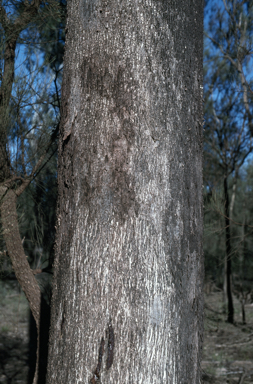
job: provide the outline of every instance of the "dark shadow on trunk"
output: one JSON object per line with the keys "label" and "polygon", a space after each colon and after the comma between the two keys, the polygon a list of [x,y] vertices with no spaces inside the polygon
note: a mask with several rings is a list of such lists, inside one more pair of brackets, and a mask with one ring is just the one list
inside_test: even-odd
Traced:
{"label": "dark shadow on trunk", "polygon": [[[49,338],[50,316],[50,307],[46,300],[41,295],[41,315],[40,320],[39,355],[39,365],[38,384],[45,384],[46,380],[46,375],[48,355],[48,342]],[[35,372],[36,362],[37,338],[37,333],[36,324],[32,315],[30,311],[29,332],[29,369],[28,384],[32,384]]]}
{"label": "dark shadow on trunk", "polygon": [[31,312],[31,310],[29,310],[29,357],[28,355],[29,361],[28,359],[29,367],[28,380],[28,384],[32,384],[34,375],[35,373],[36,361],[37,341],[37,333],[36,324],[33,316]]}

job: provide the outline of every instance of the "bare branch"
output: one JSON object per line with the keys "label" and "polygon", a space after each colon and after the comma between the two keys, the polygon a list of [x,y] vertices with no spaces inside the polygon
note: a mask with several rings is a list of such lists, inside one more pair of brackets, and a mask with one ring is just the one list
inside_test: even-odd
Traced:
{"label": "bare branch", "polygon": [[224,51],[222,46],[214,39],[205,32],[204,33],[206,36],[207,37],[218,47],[219,47],[220,50],[224,57],[225,58],[227,58],[233,65],[236,69],[238,69],[236,61],[235,61],[230,57],[228,53]]}

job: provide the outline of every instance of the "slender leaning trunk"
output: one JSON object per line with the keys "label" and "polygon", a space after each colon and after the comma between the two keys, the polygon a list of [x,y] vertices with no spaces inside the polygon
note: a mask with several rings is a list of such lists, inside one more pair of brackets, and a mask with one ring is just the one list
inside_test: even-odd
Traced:
{"label": "slender leaning trunk", "polygon": [[200,364],[202,329],[202,287],[203,269],[202,244],[202,1],[113,0],[107,1],[73,0],[68,3],[67,36],[62,94],[62,118],[60,131],[58,180],[59,186],[58,217],[55,269],[47,384],[103,383],[107,384],[200,383]]}
{"label": "slender leaning trunk", "polygon": [[39,361],[39,342],[40,322],[41,296],[40,289],[29,263],[25,254],[20,235],[19,229],[17,209],[17,196],[18,198],[17,190],[9,189],[3,185],[0,185],[0,208],[1,226],[3,237],[7,251],[11,261],[14,272],[20,286],[24,292],[36,324],[37,333],[38,337],[37,341],[36,364],[33,384],[37,384],[38,379]]}

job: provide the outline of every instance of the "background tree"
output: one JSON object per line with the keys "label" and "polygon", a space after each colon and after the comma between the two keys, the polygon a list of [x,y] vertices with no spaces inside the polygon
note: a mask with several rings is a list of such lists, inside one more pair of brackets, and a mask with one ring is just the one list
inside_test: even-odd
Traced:
{"label": "background tree", "polygon": [[[210,10],[206,33],[205,74],[205,118],[206,122],[205,129],[205,180],[208,194],[215,186],[220,189],[223,183],[223,196],[224,208],[221,212],[224,216],[225,263],[225,272],[226,289],[228,300],[228,322],[233,323],[234,319],[234,314],[231,286],[232,253],[231,240],[231,222],[237,179],[241,167],[252,150],[252,142],[251,138],[253,125],[252,116],[252,87],[250,62],[252,54],[252,13],[253,1],[229,1],[223,0],[222,4],[216,2]],[[233,191],[231,196],[228,189],[231,185]]]}
{"label": "background tree", "polygon": [[199,383],[202,325],[202,138],[202,0],[193,3],[168,1],[157,2],[113,0],[109,2],[69,2],[62,100],[62,113],[59,144],[59,195],[57,249],[56,253],[50,346],[49,351],[48,383],[84,382],[145,383],[186,382]]}
{"label": "background tree", "polygon": [[[1,1],[0,8],[1,38],[1,46],[0,129],[0,180],[1,222],[3,238],[2,244],[10,258],[17,278],[27,298],[37,326],[38,331],[40,326],[41,293],[42,283],[38,284],[27,258],[27,250],[34,268],[38,268],[37,262],[34,266],[34,249],[39,249],[41,261],[40,270],[45,260],[52,257],[52,243],[54,235],[54,212],[48,209],[43,211],[43,215],[47,215],[47,227],[43,226],[45,222],[41,217],[42,211],[40,207],[47,194],[55,197],[55,173],[52,168],[53,162],[55,167],[56,142],[58,127],[60,100],[60,82],[62,63],[61,51],[58,50],[58,57],[53,56],[55,49],[52,45],[57,45],[57,49],[63,44],[64,34],[62,30],[64,19],[64,2],[52,1],[46,3],[39,1]],[[15,68],[18,49],[23,51],[19,58],[24,58],[26,69],[24,73]],[[47,41],[49,30],[55,28],[59,31],[56,40]],[[40,247],[47,235],[48,249]],[[21,214],[23,226],[19,229],[18,214]],[[25,221],[30,223],[30,228],[24,228]],[[26,195],[16,201],[26,190]],[[35,210],[31,211],[32,199]],[[20,231],[23,239],[21,242]],[[39,174],[38,180],[34,181]]]}

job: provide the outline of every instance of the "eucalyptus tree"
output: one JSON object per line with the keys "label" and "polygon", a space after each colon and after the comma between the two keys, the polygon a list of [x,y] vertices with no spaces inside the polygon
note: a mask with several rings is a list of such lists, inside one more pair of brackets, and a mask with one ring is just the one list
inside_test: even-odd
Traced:
{"label": "eucalyptus tree", "polygon": [[60,125],[58,182],[59,192],[54,280],[47,383],[199,383],[201,375],[200,366],[203,310],[202,295],[203,263],[202,252],[202,67],[203,16],[202,1],[161,1],[139,0],[85,1],[68,1],[68,14]]}

